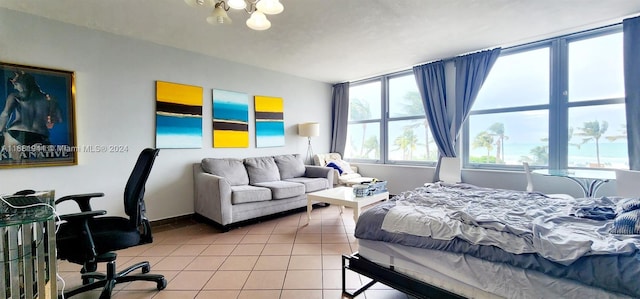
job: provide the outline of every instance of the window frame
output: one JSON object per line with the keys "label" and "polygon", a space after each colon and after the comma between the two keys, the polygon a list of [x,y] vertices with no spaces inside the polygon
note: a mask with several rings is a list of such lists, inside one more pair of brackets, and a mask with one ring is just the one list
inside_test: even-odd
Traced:
{"label": "window frame", "polygon": [[[383,79],[383,75],[379,77],[375,77],[355,82],[350,83],[349,88],[355,87],[376,82],[380,82],[381,90],[380,99],[381,107],[381,114],[379,118],[374,118],[366,120],[358,120],[352,121],[349,116],[347,123],[347,131],[350,124],[362,124],[375,123],[380,125],[380,131],[378,133],[382,141],[382,134],[385,130],[383,127],[383,120],[386,113],[384,102],[385,102],[384,93],[386,89],[385,82]],[[380,158],[378,159],[366,159],[358,158],[342,157],[349,161],[356,162],[377,163],[381,163],[384,161],[383,156],[385,154],[381,147]],[[350,95],[348,107],[349,111],[348,115],[351,116],[351,97]],[[349,136],[348,131],[347,132],[347,136]],[[347,140],[348,145],[349,140]]]}
{"label": "window frame", "polygon": [[[548,110],[549,124],[549,137],[548,152],[549,156],[548,167],[552,169],[562,169],[568,167],[568,154],[569,108],[606,105],[625,103],[625,97],[617,98],[599,99],[570,102],[568,97],[569,71],[569,43],[622,32],[622,24],[616,24],[600,28],[561,36],[545,40],[509,48],[502,50],[500,56],[512,55],[542,48],[549,47],[549,72],[549,104],[528,105],[504,108],[473,110],[469,113],[469,118],[473,115],[480,115],[537,110]],[[470,169],[505,170],[513,170],[522,169],[522,165],[511,165],[470,163],[470,148],[471,140],[469,122],[465,121],[462,132],[462,151],[463,167]]]}
{"label": "window frame", "polygon": [[379,139],[380,147],[380,155],[379,159],[369,159],[344,157],[350,161],[358,163],[371,163],[380,164],[403,165],[426,166],[435,166],[437,161],[395,160],[389,160],[389,134],[388,130],[389,126],[389,122],[422,119],[426,119],[426,112],[425,115],[390,117],[390,104],[389,81],[392,79],[407,76],[415,77],[412,69],[409,69],[362,80],[350,83],[350,88],[374,82],[380,82],[381,90],[381,118],[361,121],[356,121],[348,120],[347,125],[369,123],[378,123],[380,126]]}

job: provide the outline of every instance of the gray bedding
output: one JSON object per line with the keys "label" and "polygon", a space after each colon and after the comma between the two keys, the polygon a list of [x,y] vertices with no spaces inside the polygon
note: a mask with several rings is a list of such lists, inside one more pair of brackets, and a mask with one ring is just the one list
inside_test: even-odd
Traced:
{"label": "gray bedding", "polygon": [[[609,246],[609,253],[602,249],[603,244],[596,245],[596,251],[580,249],[586,247],[590,248],[595,243],[583,244],[594,232],[570,236],[564,235],[571,229],[583,229],[582,224],[585,219],[576,221],[569,214],[578,207],[584,207],[586,199],[579,199],[574,202],[563,201],[559,202],[540,194],[510,191],[506,190],[497,201],[504,201],[506,196],[511,202],[499,204],[493,203],[490,195],[494,189],[480,188],[469,185],[435,185],[406,192],[366,211],[359,218],[355,232],[356,238],[397,243],[407,246],[441,250],[470,255],[495,262],[507,263],[519,267],[539,271],[551,276],[575,280],[585,284],[640,298],[640,284],[637,280],[640,275],[640,254],[635,246],[635,238],[616,237],[617,246]],[[389,217],[394,221],[402,217],[412,224],[413,228],[403,228],[399,231],[390,232],[382,229],[386,218],[398,207],[405,209],[409,207],[423,216],[429,209],[421,211],[421,205],[432,208],[436,207],[435,214],[446,215],[447,221],[458,221],[465,225],[450,225],[445,228],[431,217],[425,217],[436,224],[426,224],[407,213]],[[516,246],[502,244],[494,239],[497,233],[525,239]],[[479,201],[489,210],[484,210],[460,200],[467,191],[462,189],[473,189],[476,199],[471,201]],[[600,231],[594,233],[606,235],[605,231],[610,221],[587,220],[596,227],[601,227]],[[465,234],[448,237],[452,226],[457,234],[467,225],[475,226]],[[478,228],[491,231],[488,236],[480,237],[474,236]],[[430,193],[441,197],[420,205]],[[570,250],[554,248],[559,254],[552,253],[551,246],[560,247],[565,242]],[[412,234],[407,232],[415,231],[422,226],[427,233]],[[550,241],[541,243],[539,235],[549,236]],[[598,204],[614,204],[604,199],[600,199]],[[559,262],[543,256],[561,257]],[[535,210],[532,206],[540,206],[540,210]],[[398,225],[389,226],[387,222],[387,227],[398,228]],[[448,204],[441,202],[445,191],[444,199]],[[568,225],[561,224],[568,220]],[[459,213],[460,209],[466,213]],[[523,252],[513,253],[518,250]]]}

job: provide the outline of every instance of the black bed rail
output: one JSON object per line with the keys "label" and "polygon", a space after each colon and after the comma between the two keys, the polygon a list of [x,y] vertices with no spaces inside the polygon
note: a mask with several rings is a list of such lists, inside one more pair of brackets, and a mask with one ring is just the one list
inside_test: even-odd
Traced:
{"label": "black bed rail", "polygon": [[[378,281],[393,288],[400,291],[418,298],[430,299],[459,299],[464,297],[405,275],[394,270],[392,265],[390,268],[381,266],[362,257],[357,252],[350,255],[342,255],[342,295],[350,298],[354,298],[366,290]],[[346,279],[345,272],[347,269],[368,277],[373,280],[362,286],[353,292],[346,291]]]}

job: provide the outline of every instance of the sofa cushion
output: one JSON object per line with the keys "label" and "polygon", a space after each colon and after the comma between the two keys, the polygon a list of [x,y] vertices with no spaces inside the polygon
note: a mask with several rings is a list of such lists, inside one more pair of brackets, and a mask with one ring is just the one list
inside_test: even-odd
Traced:
{"label": "sofa cushion", "polygon": [[266,182],[279,181],[280,177],[279,171],[273,157],[256,157],[252,158],[244,158],[244,164],[249,177],[249,184],[254,185],[258,183]]}
{"label": "sofa cushion", "polygon": [[302,160],[299,155],[293,155],[290,154],[286,155],[273,156],[278,168],[281,180],[305,176],[305,166]]}
{"label": "sofa cushion", "polygon": [[323,190],[329,188],[329,183],[327,179],[325,178],[314,178],[302,177],[299,177],[295,178],[287,179],[284,181],[299,183],[304,184],[306,193],[318,191]]}
{"label": "sofa cushion", "polygon": [[264,182],[255,184],[255,186],[264,187],[271,189],[271,194],[273,199],[281,199],[298,196],[305,194],[305,186],[304,184],[285,181],[274,181],[270,182]]}
{"label": "sofa cushion", "polygon": [[264,201],[271,200],[271,190],[267,188],[258,187],[249,185],[245,185],[241,186],[231,186],[232,194],[231,200],[232,204],[240,204],[244,203]]}
{"label": "sofa cushion", "polygon": [[201,160],[201,165],[204,171],[211,174],[223,177],[228,181],[231,186],[248,185],[249,183],[249,178],[246,170],[242,160],[230,158],[223,159],[215,158],[205,158]]}

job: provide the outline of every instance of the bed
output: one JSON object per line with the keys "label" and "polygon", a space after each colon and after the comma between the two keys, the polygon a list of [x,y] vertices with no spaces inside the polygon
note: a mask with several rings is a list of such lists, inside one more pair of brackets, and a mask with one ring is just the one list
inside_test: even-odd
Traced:
{"label": "bed", "polygon": [[[636,282],[640,274],[640,236],[636,234],[640,228],[640,199],[626,199],[615,197],[564,199],[552,198],[540,193],[484,188],[466,184],[433,183],[401,194],[362,213],[356,225],[355,236],[358,240],[359,251],[343,258],[343,294],[349,297],[356,296],[378,281],[420,298],[640,298],[640,283]],[[355,291],[347,290],[344,280],[346,270],[355,271],[374,280]]]}

